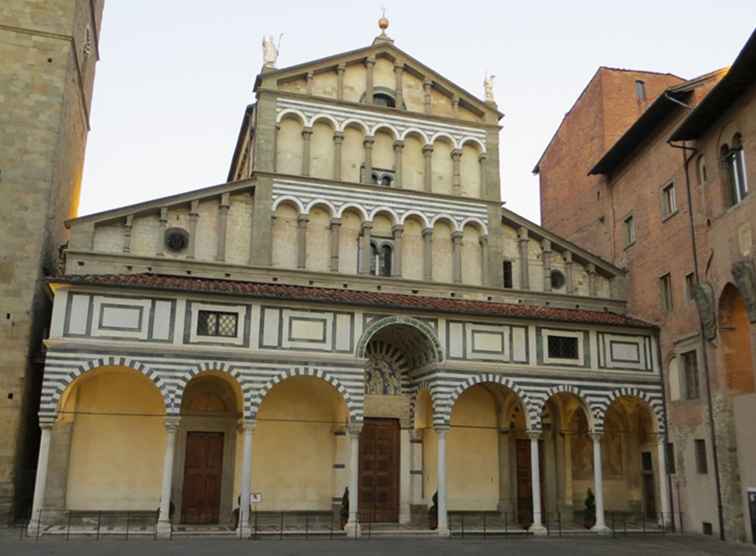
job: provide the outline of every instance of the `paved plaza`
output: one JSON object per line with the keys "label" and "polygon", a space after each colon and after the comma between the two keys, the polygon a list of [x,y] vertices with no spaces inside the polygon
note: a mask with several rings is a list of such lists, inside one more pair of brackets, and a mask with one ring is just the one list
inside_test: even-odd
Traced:
{"label": "paved plaza", "polygon": [[108,556],[137,554],[141,556],[206,555],[220,556],[245,554],[279,556],[348,555],[357,554],[366,556],[390,554],[394,556],[457,556],[461,554],[498,555],[506,554],[541,556],[559,554],[563,556],[580,555],[645,556],[657,555],[676,556],[756,556],[756,546],[726,543],[704,537],[638,537],[610,538],[582,537],[507,539],[419,539],[295,540],[242,541],[229,539],[185,539],[169,541],[135,540],[124,541],[108,540],[96,541],[43,538],[38,541],[30,540],[19,541],[10,535],[0,533],[0,554],[11,556],[37,555],[54,556]]}

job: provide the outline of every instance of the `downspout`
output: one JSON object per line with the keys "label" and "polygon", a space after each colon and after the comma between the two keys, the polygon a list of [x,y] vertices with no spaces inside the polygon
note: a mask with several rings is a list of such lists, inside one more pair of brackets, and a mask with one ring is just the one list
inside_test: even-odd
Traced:
{"label": "downspout", "polygon": [[[670,514],[670,521],[674,530],[674,498],[671,475],[669,472],[670,456],[668,452],[669,440],[669,421],[667,409],[668,400],[667,397],[667,391],[664,378],[664,364],[662,358],[661,348],[659,339],[657,338],[657,344],[656,348],[660,374],[663,404],[664,438],[664,444],[666,467],[663,471],[667,482],[667,489],[669,493]],[[680,531],[683,532],[682,518],[682,514],[680,510],[679,514],[680,524]],[[678,509],[682,510],[679,498],[679,485],[678,487]],[[664,517],[662,514],[662,524],[664,524]]]}
{"label": "downspout", "polygon": [[[703,359],[707,398],[708,414],[708,419],[710,430],[714,470],[720,540],[725,541],[723,509],[718,452],[715,430],[715,423],[713,415],[713,405],[707,343],[703,321],[699,313],[699,330]],[[685,141],[680,145],[673,144],[672,140],[667,140],[670,147],[681,149],[685,178],[687,199],[689,210],[689,223],[694,269],[694,276],[697,285],[701,284],[697,250],[697,245],[689,173],[689,163],[695,156],[698,150],[686,146]],[[689,106],[665,93],[666,98],[690,110]],[[691,152],[690,158],[685,156],[687,151]]]}

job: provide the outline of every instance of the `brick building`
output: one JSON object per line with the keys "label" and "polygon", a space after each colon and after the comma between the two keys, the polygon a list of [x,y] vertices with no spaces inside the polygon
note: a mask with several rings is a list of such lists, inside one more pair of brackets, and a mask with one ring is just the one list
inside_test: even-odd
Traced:
{"label": "brick building", "polygon": [[87,135],[103,4],[103,0],[3,0],[0,12],[0,176],[3,199],[0,208],[0,521],[12,518],[15,512],[29,512],[39,432],[36,417],[43,367],[42,340],[49,325],[51,305],[43,277],[55,271],[59,249],[66,239],[64,220],[76,215]]}
{"label": "brick building", "polygon": [[627,271],[627,298],[631,314],[660,325],[661,359],[664,365],[671,458],[670,484],[685,530],[721,534],[730,539],[753,540],[752,520],[756,507],[748,507],[749,489],[756,487],[756,455],[753,429],[747,426],[756,419],[754,380],[756,337],[756,296],[754,274],[754,231],[756,212],[752,192],[756,179],[756,92],[753,69],[756,65],[756,35],[752,35],[730,68],[685,81],[672,76],[601,69],[567,115],[535,169],[540,178],[543,224]]}

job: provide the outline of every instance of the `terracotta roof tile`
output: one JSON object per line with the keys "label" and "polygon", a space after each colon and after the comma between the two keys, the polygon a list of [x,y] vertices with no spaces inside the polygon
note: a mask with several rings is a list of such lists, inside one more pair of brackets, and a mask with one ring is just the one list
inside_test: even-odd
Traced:
{"label": "terracotta roof tile", "polygon": [[246,296],[257,298],[326,303],[420,311],[428,311],[509,318],[597,324],[615,326],[654,327],[650,324],[630,317],[606,311],[550,307],[526,304],[517,304],[380,292],[228,280],[143,273],[138,274],[70,275],[47,278],[50,283],[156,289],[161,290]]}

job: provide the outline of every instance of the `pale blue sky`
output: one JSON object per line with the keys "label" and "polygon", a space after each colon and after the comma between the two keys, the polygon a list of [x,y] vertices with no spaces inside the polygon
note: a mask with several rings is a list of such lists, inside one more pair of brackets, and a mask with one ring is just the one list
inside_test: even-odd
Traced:
{"label": "pale blue sky", "polygon": [[252,85],[261,65],[261,35],[284,33],[278,65],[282,67],[369,45],[378,31],[376,23],[383,4],[392,23],[388,31],[396,45],[469,91],[481,96],[484,72],[496,73],[495,96],[502,112],[501,153],[502,193],[509,208],[539,222],[538,180],[530,172],[565,113],[599,65],[668,72],[688,78],[731,64],[756,24],[756,3],[752,0],[726,1],[558,1],[550,2],[367,1],[107,0],[101,34],[101,58],[97,70],[90,133],[79,214],[86,214],[224,182],[244,109],[253,100]]}

